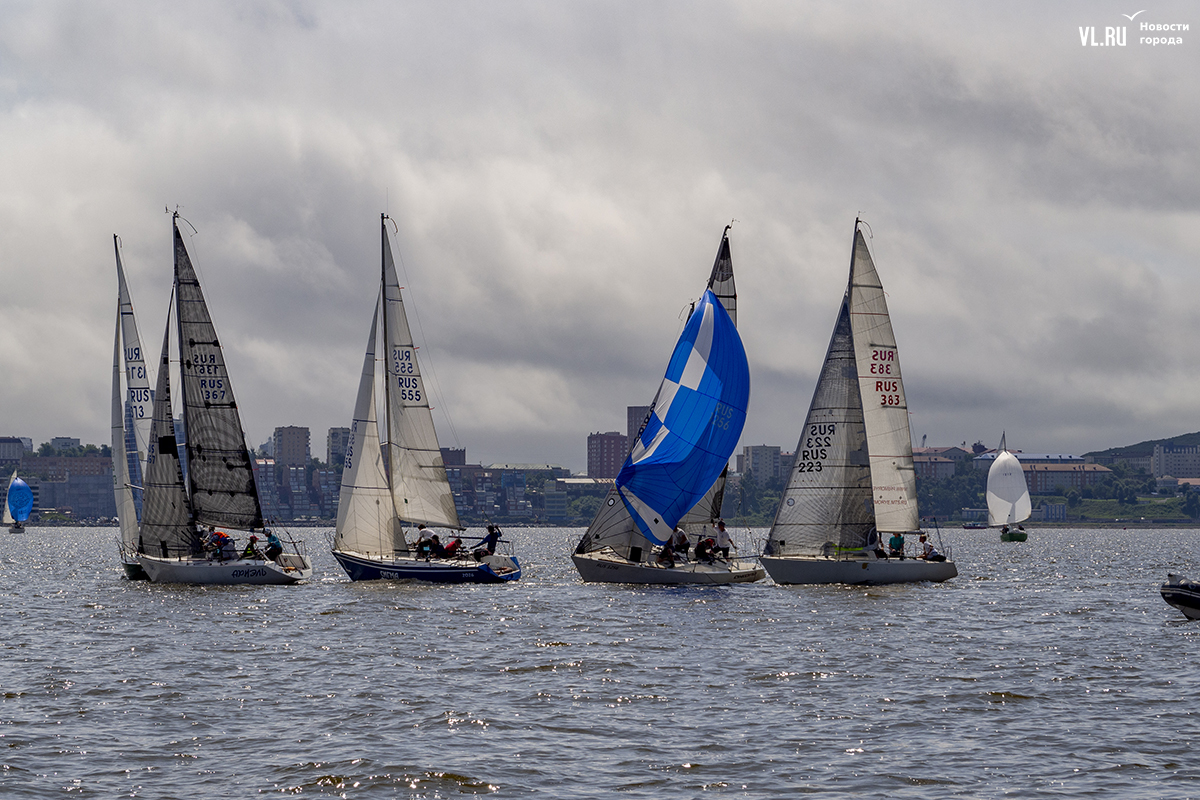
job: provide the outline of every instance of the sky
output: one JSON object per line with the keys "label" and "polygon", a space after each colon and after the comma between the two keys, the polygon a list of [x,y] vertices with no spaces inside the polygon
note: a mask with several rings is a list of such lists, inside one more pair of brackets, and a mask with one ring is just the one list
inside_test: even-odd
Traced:
{"label": "sky", "polygon": [[[752,394],[742,442],[794,449],[845,288],[855,217],[866,220],[898,343],[915,445],[1007,444],[1021,451],[1082,453],[1200,430],[1200,160],[1200,7],[1188,2],[908,2],[485,2],[16,2],[0,4],[0,435],[108,442],[116,284],[112,234],[117,233],[144,344],[156,353],[166,320],[171,278],[170,210],[178,209],[224,350],[250,446],[266,441],[276,426],[309,426],[314,456],[324,458],[326,429],[349,424],[378,282],[380,212],[394,219],[397,258],[442,446],[466,447],[470,462],[553,463],[584,472],[588,433],[625,429],[625,408],[652,400],[690,303],[703,292],[724,225],[730,223],[741,332],[751,364]],[[1141,25],[1188,24],[1187,31],[1145,32]],[[1100,46],[1107,25],[1126,45]]]}

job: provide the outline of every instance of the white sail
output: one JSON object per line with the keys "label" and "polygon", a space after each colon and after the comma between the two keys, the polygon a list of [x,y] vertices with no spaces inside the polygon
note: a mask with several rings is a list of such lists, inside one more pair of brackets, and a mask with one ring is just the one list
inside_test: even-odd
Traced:
{"label": "white sail", "polygon": [[2,515],[0,513],[0,524],[7,526],[15,525],[15,520],[10,511],[8,501],[8,494],[17,476],[17,471],[15,468],[6,487],[2,503],[3,507]]}
{"label": "white sail", "polygon": [[869,456],[876,527],[881,532],[903,532],[918,530],[919,517],[916,499],[916,482],[907,407],[896,344],[883,289],[861,230],[856,229],[849,288],[849,312]]}
{"label": "white sail", "polygon": [[1024,521],[1031,515],[1031,503],[1023,469],[1017,457],[1005,449],[1003,439],[1001,447],[989,470],[986,495],[990,526],[1011,525]]}
{"label": "white sail", "polygon": [[847,297],[843,302],[797,447],[792,470],[767,540],[766,555],[834,557],[842,552],[864,548],[875,519],[867,443]]}
{"label": "white sail", "polygon": [[[114,244],[118,282],[118,296],[114,351],[112,393],[111,434],[114,471],[114,493],[122,542],[130,552],[137,552],[139,535],[139,507],[131,484],[141,485],[144,479],[145,465],[153,419],[153,409],[148,375],[132,302],[125,278],[116,234]],[[127,444],[132,439],[134,453],[128,453]]]}
{"label": "white sail", "polygon": [[336,526],[335,549],[365,554],[391,554],[408,551],[401,531],[398,536],[399,526],[384,464],[377,421],[375,381],[377,329],[379,317],[379,301],[372,320],[344,465]]}
{"label": "white sail", "polygon": [[385,383],[385,402],[388,438],[387,455],[396,514],[404,521],[442,527],[461,529],[434,426],[432,416],[404,306],[385,226],[382,231]]}

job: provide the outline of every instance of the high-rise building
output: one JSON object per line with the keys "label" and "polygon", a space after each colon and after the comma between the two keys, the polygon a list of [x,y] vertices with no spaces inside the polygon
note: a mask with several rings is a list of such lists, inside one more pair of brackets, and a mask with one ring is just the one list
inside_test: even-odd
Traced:
{"label": "high-rise building", "polygon": [[441,447],[440,450],[443,460],[444,466],[466,466],[466,448],[453,448]]}
{"label": "high-rise building", "polygon": [[276,428],[273,435],[273,442],[274,458],[277,464],[283,466],[306,466],[310,459],[310,433],[308,427],[288,426]]}
{"label": "high-rise building", "polygon": [[587,476],[593,478],[616,478],[629,451],[627,436],[618,431],[588,434]]}
{"label": "high-rise building", "polygon": [[257,489],[264,518],[268,520],[278,520],[283,519],[283,515],[279,500],[278,484],[276,480],[274,459],[264,458],[252,460],[252,466],[254,478]]}
{"label": "high-rise building", "polygon": [[628,440],[627,453],[632,450],[635,439],[641,429],[642,424],[646,419],[650,412],[650,406],[627,406],[627,428]]}
{"label": "high-rise building", "polygon": [[326,463],[331,468],[344,461],[350,435],[350,429],[345,427],[336,427],[328,429],[327,440],[327,456]]}
{"label": "high-rise building", "polygon": [[757,481],[765,481],[781,477],[781,448],[777,446],[757,445],[759,446],[744,446],[742,456],[740,460],[742,473],[751,472]]}

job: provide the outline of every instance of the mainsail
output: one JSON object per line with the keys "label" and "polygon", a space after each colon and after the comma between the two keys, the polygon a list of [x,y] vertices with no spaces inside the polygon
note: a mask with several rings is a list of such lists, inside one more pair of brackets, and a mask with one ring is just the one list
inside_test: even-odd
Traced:
{"label": "mainsail", "polygon": [[1006,449],[1003,433],[999,450],[989,470],[986,495],[989,515],[988,524],[992,526],[1011,525],[1024,521],[1031,515],[1031,503],[1023,469],[1017,457]]}
{"label": "mainsail", "polygon": [[140,502],[132,487],[142,485],[153,416],[153,410],[149,380],[131,299],[125,279],[117,237],[114,233],[114,244],[118,282],[118,298],[114,348],[112,391],[111,436],[114,471],[114,494],[120,527],[121,540],[129,553],[138,551]]}
{"label": "mainsail", "polygon": [[383,460],[376,414],[376,349],[379,306],[378,300],[371,324],[350,434],[345,456],[336,527],[334,549],[367,554],[389,554],[408,551],[403,535],[396,536],[399,526]]}
{"label": "mainsail", "polygon": [[203,524],[246,530],[263,527],[262,513],[244,433],[220,344],[199,283],[176,222],[174,231],[176,308],[178,317],[180,362],[190,493],[195,522]]}
{"label": "mainsail", "polygon": [[876,529],[881,532],[904,532],[918,530],[919,519],[908,412],[895,339],[883,289],[861,230],[856,228],[849,289],[849,311],[871,470],[871,478]]}
{"label": "mainsail", "polygon": [[387,453],[395,511],[399,518],[411,523],[461,529],[434,426],[432,416],[402,298],[385,223],[382,227],[383,277],[383,327],[385,350],[385,401],[388,440]]}
{"label": "mainsail", "polygon": [[144,480],[144,497],[140,536],[144,551],[156,556],[176,557],[201,553],[201,545],[192,518],[180,462],[172,412],[169,373],[169,346],[170,320],[164,334],[153,409],[153,419]]}

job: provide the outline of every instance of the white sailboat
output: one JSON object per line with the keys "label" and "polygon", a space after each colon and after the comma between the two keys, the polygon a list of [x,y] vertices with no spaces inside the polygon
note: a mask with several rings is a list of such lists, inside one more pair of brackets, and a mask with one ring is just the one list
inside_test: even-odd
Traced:
{"label": "white sailboat", "polygon": [[761,562],[774,581],[783,584],[849,583],[870,584],[947,580],[958,574],[953,561],[882,557],[881,533],[917,533],[919,522],[908,413],[895,340],[883,290],[857,219],[849,280],[824,363],[799,440],[788,485],[781,499]]}
{"label": "white sailboat", "polygon": [[268,559],[260,550],[238,559],[232,541],[227,548],[214,547],[213,535],[202,536],[200,528],[231,530],[266,536],[262,512],[241,422],[221,347],[196,275],[179,230],[177,212],[173,217],[174,251],[174,304],[179,354],[188,473],[186,486],[179,458],[171,404],[169,343],[171,319],[166,326],[153,406],[153,420],[147,456],[138,560],[153,582],[207,584],[285,584],[311,577],[312,565],[295,542],[289,542],[293,549]]}
{"label": "white sailboat", "polygon": [[601,509],[571,556],[584,581],[650,584],[723,584],[756,581],[766,575],[756,563],[738,558],[676,558],[669,542],[677,525],[686,533],[688,549],[715,535],[725,484],[727,465],[744,424],[749,394],[749,373],[744,350],[736,328],[736,294],[726,226],[705,293],[685,326],[649,415]]}
{"label": "white sailboat", "polygon": [[127,577],[132,580],[143,580],[148,578],[138,558],[140,548],[140,498],[134,492],[141,489],[153,415],[150,385],[132,303],[124,275],[118,237],[113,234],[118,284],[118,296],[114,340],[111,422],[111,441],[115,498],[120,532],[118,542],[120,559]]}
{"label": "white sailboat", "polygon": [[[406,539],[404,525],[414,526],[414,538],[421,537],[416,526],[462,532],[442,457],[388,239],[386,215],[381,215],[382,260],[380,293],[370,329],[345,460],[332,553],[353,580],[417,580],[448,583],[493,583],[519,580],[522,571],[518,559],[510,553],[497,552],[498,533],[485,538],[476,548],[454,547],[449,554],[431,547],[428,552]],[[381,442],[376,407],[376,346],[381,336],[384,349],[383,406],[386,447]]]}
{"label": "white sailboat", "polygon": [[1005,433],[1002,438],[996,457],[989,469],[986,494],[988,509],[988,527],[1001,527],[1001,541],[1026,541],[1027,533],[1020,523],[1029,518],[1032,511],[1028,488],[1023,469],[1017,457],[1006,449]]}

